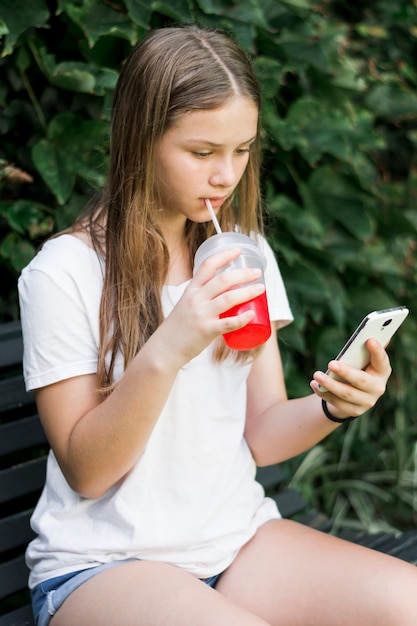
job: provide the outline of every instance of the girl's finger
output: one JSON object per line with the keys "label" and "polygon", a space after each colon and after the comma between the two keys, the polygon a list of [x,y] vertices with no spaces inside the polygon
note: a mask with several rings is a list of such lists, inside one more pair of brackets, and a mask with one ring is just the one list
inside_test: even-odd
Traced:
{"label": "girl's finger", "polygon": [[205,284],[218,273],[217,272],[239,257],[240,253],[241,253],[239,248],[234,248],[215,253],[203,261],[197,271],[195,272],[194,277],[196,284],[201,286]]}
{"label": "girl's finger", "polygon": [[233,288],[223,292],[213,299],[213,312],[217,315],[221,315],[239,305],[250,301],[258,297],[265,292],[265,287],[263,283],[255,283],[233,289]]}
{"label": "girl's finger", "polygon": [[389,357],[386,351],[380,343],[376,339],[372,338],[367,341],[366,345],[368,350],[370,354],[370,367],[366,368],[368,372],[371,368],[377,372],[380,373],[388,378],[391,373],[391,367]]}

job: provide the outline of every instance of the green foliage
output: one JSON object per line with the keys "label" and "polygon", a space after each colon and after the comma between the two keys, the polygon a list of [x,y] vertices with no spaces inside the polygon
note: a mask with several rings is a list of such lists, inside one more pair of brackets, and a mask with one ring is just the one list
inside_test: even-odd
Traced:
{"label": "green foliage", "polygon": [[279,334],[290,396],[309,393],[308,381],[316,368],[323,369],[362,317],[369,311],[406,303],[412,314],[389,348],[394,370],[387,393],[370,415],[338,431],[306,455],[287,464],[287,470],[310,498],[335,517],[336,524],[376,527],[381,524],[405,527],[415,523],[416,448],[417,404],[415,397],[417,284],[416,277],[417,177],[416,2],[376,0],[370,3],[341,0],[246,0],[236,3],[229,0],[176,0],[153,2],[142,0],[0,0],[0,134],[0,267],[3,277],[0,298],[0,319],[17,318],[16,277],[45,236],[68,225],[105,177],[109,116],[112,94],[122,61],[148,29],[170,23],[191,21],[230,30],[254,58],[263,90],[264,161],[263,182],[267,233],[278,257],[296,320]]}

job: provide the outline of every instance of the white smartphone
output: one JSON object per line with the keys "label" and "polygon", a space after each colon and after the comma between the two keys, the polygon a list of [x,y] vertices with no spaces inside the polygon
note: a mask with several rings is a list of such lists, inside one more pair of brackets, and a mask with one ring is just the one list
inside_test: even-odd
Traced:
{"label": "white smartphone", "polygon": [[[335,358],[349,365],[359,369],[363,369],[368,365],[370,360],[369,353],[365,344],[369,338],[375,338],[385,347],[407,316],[409,312],[408,308],[403,306],[393,308],[375,311],[368,314],[359,325],[339,353]],[[326,373],[333,378],[340,379],[338,376],[328,370]],[[323,392],[328,391],[319,384],[319,389]]]}

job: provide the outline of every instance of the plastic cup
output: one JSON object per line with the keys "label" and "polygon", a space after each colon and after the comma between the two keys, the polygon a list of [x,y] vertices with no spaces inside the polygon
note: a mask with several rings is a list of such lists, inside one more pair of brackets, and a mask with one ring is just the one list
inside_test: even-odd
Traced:
{"label": "plastic cup", "polygon": [[[232,269],[253,268],[258,268],[262,270],[262,276],[255,282],[264,283],[265,257],[252,239],[244,234],[236,232],[223,232],[209,238],[201,244],[196,253],[194,261],[194,271],[195,273],[203,261],[214,254],[227,249],[240,248],[241,252],[238,258],[221,268],[220,272]],[[255,314],[252,320],[242,328],[223,335],[226,344],[231,348],[237,350],[249,350],[265,343],[271,334],[271,329],[266,292],[251,300],[237,305],[221,314],[220,318],[235,316],[248,310],[252,310]]]}

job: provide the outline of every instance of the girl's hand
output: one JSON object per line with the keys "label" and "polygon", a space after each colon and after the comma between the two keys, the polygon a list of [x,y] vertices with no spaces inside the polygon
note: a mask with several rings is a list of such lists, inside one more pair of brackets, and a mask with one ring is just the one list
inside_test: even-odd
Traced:
{"label": "girl's hand", "polygon": [[253,282],[261,277],[261,270],[248,268],[244,269],[229,270],[217,273],[220,269],[238,257],[240,253],[240,249],[232,249],[214,254],[203,262],[185,290],[183,295],[159,329],[166,334],[166,348],[172,355],[178,357],[181,366],[196,356],[214,340],[222,334],[244,327],[253,317],[254,313],[251,310],[235,316],[220,319],[220,314],[239,304],[250,300],[265,292],[265,285]]}
{"label": "girl's hand", "polygon": [[[310,385],[314,392],[328,403],[330,411],[336,416],[342,418],[350,416],[358,416],[372,408],[385,391],[387,382],[392,370],[387,352],[376,339],[369,339],[366,344],[371,358],[369,365],[362,371],[335,360],[331,361],[328,366],[329,370],[338,375],[343,381],[336,380],[322,372],[315,372]],[[318,387],[320,383],[328,392],[321,392]]]}

